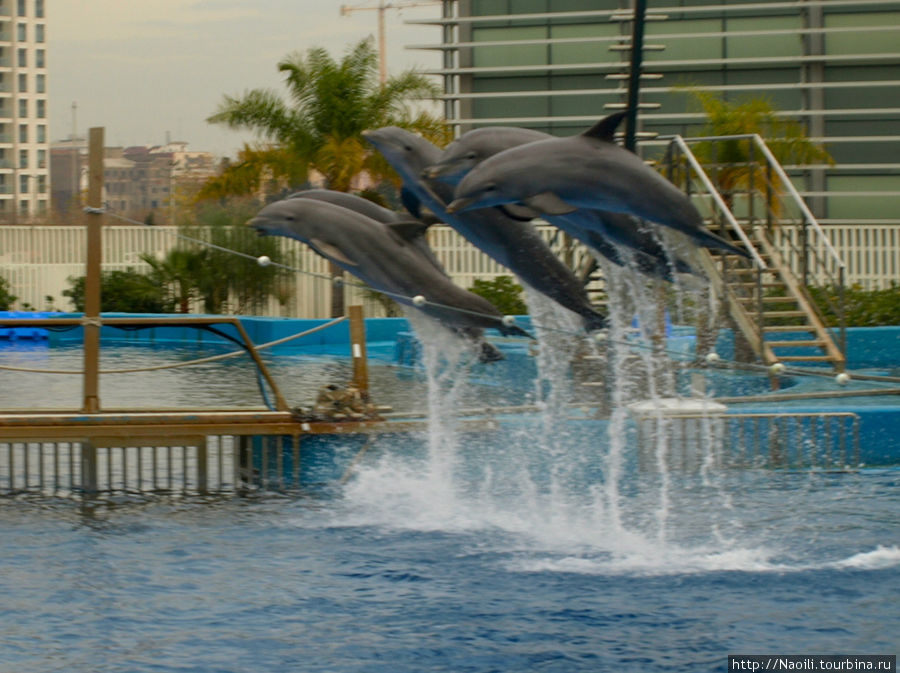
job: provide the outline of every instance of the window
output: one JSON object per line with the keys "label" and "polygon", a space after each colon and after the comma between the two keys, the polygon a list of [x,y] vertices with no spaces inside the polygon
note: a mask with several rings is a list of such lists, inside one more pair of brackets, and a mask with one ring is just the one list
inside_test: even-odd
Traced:
{"label": "window", "polygon": [[35,27],[35,41],[39,43],[45,43],[45,24],[37,24]]}
{"label": "window", "polygon": [[35,18],[44,18],[44,0],[35,0]]}
{"label": "window", "polygon": [[18,74],[18,92],[27,92],[27,74]]}
{"label": "window", "polygon": [[38,74],[35,81],[36,83],[35,89],[37,93],[46,93],[46,75],[42,74]]}
{"label": "window", "polygon": [[39,118],[46,118],[46,101],[43,99],[38,99],[37,102],[37,111],[36,116]]}
{"label": "window", "polygon": [[25,99],[21,99],[17,102],[19,102],[19,117],[28,117],[28,101]]}
{"label": "window", "polygon": [[[19,168],[28,168],[28,150],[20,150],[19,155]],[[27,176],[20,176],[24,178]]]}
{"label": "window", "polygon": [[42,124],[38,124],[36,130],[36,142],[41,143],[46,143],[46,125]]}
{"label": "window", "polygon": [[19,42],[23,42],[27,41],[27,24],[23,23],[17,23],[17,39]]}
{"label": "window", "polygon": [[17,16],[23,17],[27,15],[26,10],[26,0],[18,0],[17,5]]}
{"label": "window", "polygon": [[36,49],[36,67],[42,68],[45,67],[45,49]]}
{"label": "window", "polygon": [[29,180],[31,176],[23,174],[19,176],[20,194],[27,194],[29,191]]}
{"label": "window", "polygon": [[24,47],[17,50],[17,65],[20,67],[27,67],[27,51]]}
{"label": "window", "polygon": [[28,143],[28,124],[19,124],[19,143]]}

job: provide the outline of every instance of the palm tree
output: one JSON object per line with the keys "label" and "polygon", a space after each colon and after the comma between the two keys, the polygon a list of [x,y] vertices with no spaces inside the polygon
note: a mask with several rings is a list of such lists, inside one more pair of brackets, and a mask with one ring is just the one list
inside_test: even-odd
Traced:
{"label": "palm tree", "polygon": [[[439,94],[438,88],[422,75],[407,71],[380,84],[377,69],[377,54],[371,39],[365,39],[351,48],[340,61],[335,61],[324,48],[311,48],[305,55],[294,53],[280,62],[277,69],[284,74],[289,96],[287,102],[276,92],[264,89],[251,90],[240,97],[227,96],[207,122],[254,131],[263,143],[253,148],[247,147],[241,160],[230,168],[230,172],[246,171],[248,165],[255,164],[261,172],[266,167],[274,178],[286,178],[289,187],[303,183],[313,170],[322,175],[328,188],[348,191],[354,178],[365,171],[376,181],[388,175],[386,165],[361,137],[362,131],[387,125],[400,125],[433,137],[436,133],[450,140],[442,122],[432,115],[414,110],[412,103]],[[239,183],[247,184],[246,176]]]}
{"label": "palm tree", "polygon": [[[731,136],[757,134],[763,138],[777,160],[783,164],[798,164],[835,163],[825,148],[809,139],[803,125],[798,121],[780,117],[768,99],[756,97],[732,101],[722,99],[711,92],[689,89],[690,94],[706,116],[706,122],[697,136]],[[716,169],[711,176],[727,204],[731,207],[735,191],[746,188],[749,184],[763,184],[758,168],[751,165],[751,141],[744,139],[731,139],[711,142],[701,142],[694,146],[694,152],[703,164],[715,165]]]}
{"label": "palm tree", "polygon": [[[335,61],[324,48],[310,48],[305,56],[296,53],[279,62],[278,69],[284,74],[289,96],[288,102],[271,90],[256,89],[237,97],[227,96],[208,122],[254,131],[265,144],[246,149],[244,158],[228,170],[204,193],[221,197],[230,189],[257,190],[265,175],[276,183],[276,191],[302,184],[313,170],[323,177],[328,188],[348,192],[358,176],[366,173],[375,183],[387,178],[397,185],[398,179],[379,155],[360,136],[364,130],[389,125],[397,125],[419,131],[433,139],[438,134],[446,143],[451,138],[442,121],[425,112],[416,112],[410,103],[438,95],[439,88],[421,75],[408,70],[381,83],[378,76],[377,55],[372,39],[365,39],[350,49],[340,61]],[[344,313],[343,292],[332,292],[332,315],[337,316]],[[331,275],[337,279],[343,272],[331,264]]]}

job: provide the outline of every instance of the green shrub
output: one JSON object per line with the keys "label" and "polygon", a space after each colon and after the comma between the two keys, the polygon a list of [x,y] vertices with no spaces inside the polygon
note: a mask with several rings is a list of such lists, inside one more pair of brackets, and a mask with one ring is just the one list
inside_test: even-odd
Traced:
{"label": "green shrub", "polygon": [[[106,271],[101,274],[101,311],[108,312],[153,313],[169,313],[174,311],[175,303],[164,285],[147,275],[130,268],[124,271],[118,270]],[[85,276],[68,278],[72,288],[62,291],[63,296],[69,297],[75,306],[76,311],[84,311],[85,301]]]}
{"label": "green shrub", "polygon": [[[865,290],[857,284],[844,289],[846,326],[851,327],[883,326],[900,325],[900,287],[894,282],[890,288],[878,290]],[[837,326],[838,318],[835,312],[829,307],[838,304],[838,293],[836,287],[808,287],[810,294],[823,313],[827,326]]]}
{"label": "green shrub", "polygon": [[10,310],[13,303],[17,300],[16,296],[11,294],[8,281],[4,278],[0,276],[0,310]]}
{"label": "green shrub", "polygon": [[528,313],[527,307],[521,295],[523,288],[515,282],[511,276],[503,275],[490,280],[476,279],[468,291],[481,296],[488,300],[501,312],[507,315],[524,315]]}

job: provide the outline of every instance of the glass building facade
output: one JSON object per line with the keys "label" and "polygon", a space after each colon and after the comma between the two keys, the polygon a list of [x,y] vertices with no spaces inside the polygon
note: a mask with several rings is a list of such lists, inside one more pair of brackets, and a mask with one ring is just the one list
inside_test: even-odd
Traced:
{"label": "glass building facade", "polygon": [[[815,0],[760,2],[724,0],[649,0],[639,114],[642,155],[650,157],[665,144],[653,135],[698,135],[704,118],[686,89],[708,90],[733,101],[746,97],[766,97],[780,115],[803,122],[810,137],[823,142],[835,161],[833,166],[791,167],[791,174],[824,223],[900,224],[900,0]],[[531,127],[559,135],[575,134],[625,102],[633,8],[631,0],[444,0],[442,19],[417,22],[441,25],[442,43],[412,47],[443,51],[443,67],[430,72],[443,77],[446,118],[460,131],[493,124]]]}

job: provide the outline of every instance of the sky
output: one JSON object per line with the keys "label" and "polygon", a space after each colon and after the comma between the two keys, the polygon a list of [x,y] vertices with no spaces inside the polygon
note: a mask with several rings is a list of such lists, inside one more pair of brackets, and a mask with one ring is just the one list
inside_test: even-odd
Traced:
{"label": "sky", "polygon": [[[244,143],[255,140],[250,131],[235,131],[205,122],[227,95],[238,95],[259,87],[286,93],[276,64],[287,55],[322,46],[338,59],[358,40],[377,33],[377,11],[356,11],[341,17],[341,2],[332,0],[52,0],[47,3],[47,42],[50,139],[54,141],[70,137],[74,130],[83,137],[89,127],[104,126],[106,146],[161,145],[169,138],[189,143],[188,150],[212,152],[218,156],[234,156]],[[402,0],[391,3],[408,7],[386,11],[387,59],[389,74],[412,68],[437,68],[440,64],[439,52],[408,50],[403,45],[440,43],[440,27],[404,25],[404,20],[440,17],[440,5],[415,6]],[[349,7],[376,7],[378,1],[348,0]]]}

